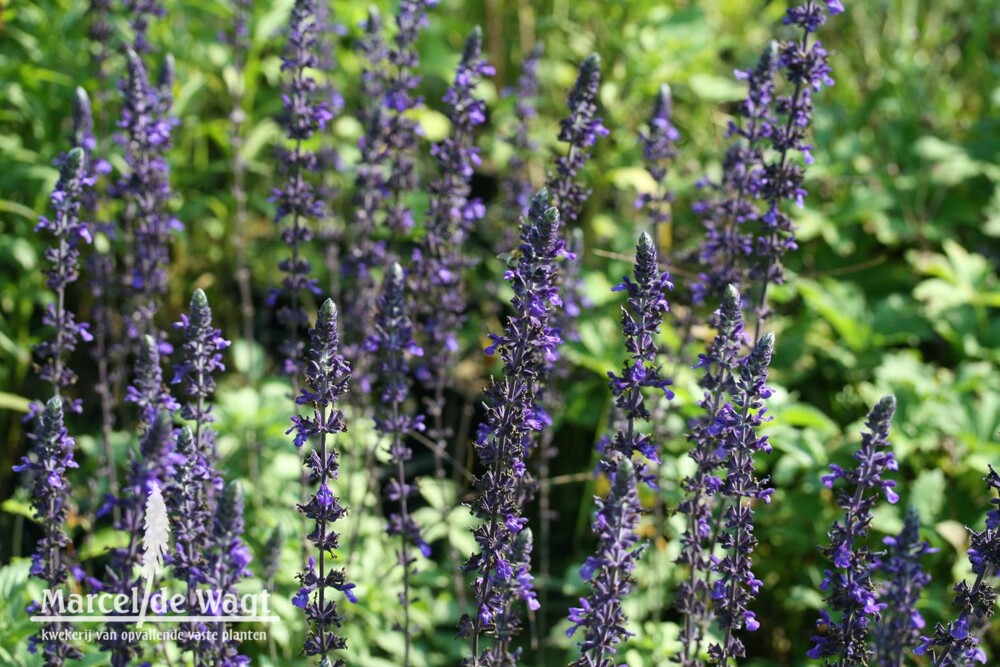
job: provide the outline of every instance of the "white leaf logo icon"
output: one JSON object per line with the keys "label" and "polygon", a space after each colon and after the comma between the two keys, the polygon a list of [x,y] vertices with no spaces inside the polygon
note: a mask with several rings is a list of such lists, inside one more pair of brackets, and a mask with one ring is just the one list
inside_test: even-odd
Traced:
{"label": "white leaf logo icon", "polygon": [[145,581],[146,585],[137,627],[142,628],[154,580],[163,568],[163,558],[169,546],[169,540],[170,530],[166,506],[158,484],[153,482],[147,501],[144,522],[143,549],[142,567],[141,576]]}

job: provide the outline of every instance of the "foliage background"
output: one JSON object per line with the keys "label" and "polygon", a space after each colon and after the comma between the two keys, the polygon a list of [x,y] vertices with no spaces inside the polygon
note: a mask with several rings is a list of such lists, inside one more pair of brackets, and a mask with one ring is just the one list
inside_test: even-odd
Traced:
{"label": "foliage background", "polygon": [[[775,291],[777,340],[769,430],[776,452],[768,462],[777,490],[773,504],[759,512],[760,630],[748,640],[753,665],[801,665],[812,629],[824,561],[817,550],[834,515],[831,495],[818,481],[827,463],[849,457],[867,406],[890,390],[900,399],[894,432],[903,502],[878,512],[877,531],[898,530],[906,503],[914,502],[937,553],[925,611],[930,623],[947,614],[950,582],[967,574],[965,525],[980,527],[986,507],[981,481],[988,462],[1000,463],[1000,317],[1000,243],[1000,5],[989,0],[858,0],[822,30],[838,83],[819,98],[815,126],[816,163],[808,170],[810,195],[799,219],[801,250],[792,257],[789,284]],[[635,137],[660,82],[671,83],[683,144],[674,174],[676,223],[666,241],[679,257],[701,234],[690,208],[697,177],[717,170],[727,116],[742,92],[730,73],[749,64],[780,27],[784,3],[761,1],[443,0],[420,43],[427,110],[420,119],[430,141],[447,130],[440,101],[468,29],[481,23],[497,77],[485,89],[492,115],[481,139],[486,159],[475,181],[476,192],[493,204],[509,153],[498,137],[510,126],[512,101],[500,95],[516,78],[521,55],[537,39],[545,42],[540,119],[532,132],[541,145],[533,166],[539,181],[548,165],[567,89],[584,54],[596,49],[603,58],[602,112],[613,135],[600,142],[587,176],[594,190],[584,221],[588,288],[593,304],[580,322],[580,340],[570,345],[574,368],[558,423],[554,502],[559,518],[552,536],[553,576],[545,582],[549,613],[534,620],[529,636],[544,645],[536,664],[556,664],[571,654],[561,618],[582,588],[576,571],[591,547],[587,528],[596,486],[589,475],[594,441],[607,425],[606,374],[623,355],[617,328],[618,297],[610,294],[642,224],[630,203],[645,183]],[[83,84],[98,103],[98,128],[110,129],[118,106],[112,80],[101,90],[89,62],[84,3],[67,0],[21,0],[3,5],[0,38],[0,345],[0,581],[0,663],[33,664],[23,648],[31,629],[22,608],[34,590],[24,559],[35,539],[26,498],[9,468],[26,449],[18,413],[40,392],[29,365],[45,291],[39,269],[42,249],[31,231],[57,177],[51,161],[65,145],[74,86]],[[232,16],[222,0],[167,0],[168,18],[153,25],[152,40],[158,53],[172,52],[177,59],[176,112],[181,121],[172,158],[175,205],[188,230],[176,241],[168,313],[173,321],[194,287],[206,288],[220,324],[231,339],[239,330],[229,190],[228,94],[235,83],[228,49],[216,35]],[[260,351],[236,344],[218,396],[224,474],[248,486],[248,540],[256,554],[274,525],[296,526],[298,461],[286,435],[286,389]],[[279,76],[280,29],[291,2],[256,3],[246,84],[251,257],[260,332],[270,325],[262,300],[276,280],[280,248],[270,221]],[[345,562],[358,583],[361,601],[348,611],[349,662],[353,665],[394,665],[401,649],[398,634],[388,631],[395,615],[393,555],[380,540],[381,522],[371,510],[380,497],[364,487],[368,424],[353,420],[343,485],[353,511],[351,551]],[[663,665],[674,649],[674,520],[651,511],[645,526],[650,542],[630,607],[638,635],[624,653],[630,665]],[[453,638],[453,623],[464,609],[453,592],[450,552],[439,545],[419,576],[418,623],[423,626],[415,664],[454,664],[464,646]],[[464,354],[451,412],[473,406],[493,363],[479,352],[485,332],[494,329],[500,262],[489,258],[478,267],[472,283],[478,305],[463,335]],[[77,425],[81,464],[71,525],[79,558],[93,568],[116,535],[91,523],[99,494],[96,406]],[[678,358],[678,332],[667,326],[662,337],[679,391],[667,423],[664,500],[670,508],[687,465],[682,426],[696,399],[694,373]],[[271,628],[272,642],[249,647],[259,664],[292,664],[303,627],[288,601],[299,559],[295,537],[290,537],[277,583],[276,608],[287,621]],[[462,485],[424,489],[424,518],[461,553],[471,550]],[[365,6],[341,1],[334,12],[347,31],[339,40],[336,85],[355,109],[360,64],[350,48]],[[345,115],[333,127],[348,166],[333,179],[348,186],[358,125]],[[135,445],[131,432],[116,436],[118,461]],[[1000,655],[1000,631],[993,629],[988,650]],[[484,252],[491,239],[484,232],[473,252]],[[686,269],[678,265],[673,277],[683,287]],[[426,452],[415,465],[431,469]]]}

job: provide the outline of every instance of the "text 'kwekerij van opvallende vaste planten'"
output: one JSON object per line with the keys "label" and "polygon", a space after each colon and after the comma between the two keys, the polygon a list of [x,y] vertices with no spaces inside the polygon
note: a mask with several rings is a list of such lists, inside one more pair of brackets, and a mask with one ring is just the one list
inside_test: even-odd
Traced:
{"label": "text 'kwekerij van opvallende vaste planten'", "polygon": [[[877,139],[870,128],[838,136],[841,80],[868,81],[873,101],[889,93],[845,66],[854,50],[879,51],[866,32],[873,10],[831,0],[694,8],[673,1],[492,3],[404,0],[362,6],[325,0],[64,2],[40,0],[0,10],[26,62],[66,46],[40,44],[26,28],[47,12],[77,49],[40,78],[0,56],[0,71],[13,74],[0,116],[14,119],[46,85],[60,88],[44,102],[61,116],[18,188],[45,190],[37,208],[0,198],[0,213],[34,219],[34,233],[12,233],[0,252],[41,253],[0,301],[0,347],[15,351],[0,406],[24,413],[8,427],[13,445],[0,554],[0,663],[15,665],[371,665],[501,667],[520,665],[970,665],[997,660],[996,588],[1000,555],[1000,450],[987,444],[998,418],[996,249],[975,254],[927,226],[911,250],[831,265],[815,248],[824,241],[845,250],[897,243],[905,231],[874,223],[860,177],[844,188],[842,162],[870,170],[856,145]],[[850,301],[861,290],[837,276],[886,266],[887,286],[913,278],[903,259],[931,278],[913,290],[931,306],[916,316],[892,293],[869,315]],[[922,150],[981,183],[1000,181],[985,159],[959,164],[955,147],[925,144]],[[701,25],[750,11],[723,48],[703,58]],[[816,204],[841,197],[860,223],[848,233],[826,223]],[[48,127],[42,117],[0,146],[16,162]],[[913,33],[939,15],[921,5]],[[954,426],[966,414],[979,436]],[[949,408],[940,396],[974,396]],[[917,335],[903,329],[930,312]],[[735,73],[709,73],[719,58]],[[936,354],[947,368],[919,365]]]}

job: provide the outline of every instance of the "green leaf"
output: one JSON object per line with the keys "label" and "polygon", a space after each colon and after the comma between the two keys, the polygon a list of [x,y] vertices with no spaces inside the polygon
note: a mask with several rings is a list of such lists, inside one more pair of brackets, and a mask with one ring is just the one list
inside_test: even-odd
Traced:
{"label": "green leaf", "polygon": [[910,502],[916,507],[922,524],[932,524],[941,512],[944,504],[947,482],[943,471],[939,469],[921,471],[911,486]]}

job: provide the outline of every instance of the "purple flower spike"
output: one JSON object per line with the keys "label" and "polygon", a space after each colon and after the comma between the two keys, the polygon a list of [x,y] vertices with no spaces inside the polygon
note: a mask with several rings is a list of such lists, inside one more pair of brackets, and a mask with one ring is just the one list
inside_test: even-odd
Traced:
{"label": "purple flower spike", "polygon": [[581,655],[574,664],[579,667],[612,667],[615,663],[613,659],[618,644],[632,636],[626,626],[628,621],[622,605],[634,582],[631,574],[643,548],[636,533],[641,513],[634,467],[629,459],[621,456],[613,473],[611,491],[606,499],[597,499],[597,510],[592,528],[599,539],[599,547],[595,556],[589,559],[585,574],[593,590],[587,598],[582,598],[580,608],[570,608],[571,628],[566,632],[569,637],[579,628],[584,628],[584,640],[580,643]]}
{"label": "purple flower spike", "polygon": [[422,78],[417,73],[420,57],[415,45],[421,31],[428,23],[427,11],[436,6],[438,0],[401,0],[395,19],[397,29],[388,52],[387,62],[392,66],[393,73],[387,84],[382,104],[386,114],[386,147],[389,153],[388,195],[384,198],[385,224],[392,233],[399,235],[407,233],[413,227],[413,212],[402,196],[416,190],[419,181],[416,166],[416,151],[421,130],[409,112],[423,105],[422,99],[414,93]]}
{"label": "purple flower spike", "polygon": [[[828,13],[832,15],[843,12],[843,7],[839,1],[806,0],[803,4],[789,9],[783,23],[801,29],[801,37],[781,42],[778,47],[778,66],[792,89],[788,94],[777,96],[774,101],[775,121],[769,136],[774,157],[765,164],[759,196],[765,206],[760,235],[756,238],[749,280],[761,285],[758,320],[765,319],[769,314],[766,305],[766,293],[769,283],[780,284],[784,281],[783,260],[785,254],[797,248],[794,222],[781,205],[788,200],[801,207],[807,193],[804,188],[805,167],[813,162],[812,147],[808,142],[813,110],[813,95],[826,86],[833,85],[827,53],[820,41],[809,39],[826,21]],[[792,157],[796,154],[801,155],[802,164]]]}
{"label": "purple flower spike", "polygon": [[364,135],[357,141],[360,157],[354,173],[351,219],[346,231],[348,242],[343,258],[342,275],[344,283],[343,294],[351,297],[345,301],[345,352],[353,361],[353,375],[355,386],[364,395],[369,389],[368,355],[363,354],[363,345],[371,334],[377,293],[375,269],[386,266],[386,247],[382,240],[376,238],[382,202],[388,195],[387,159],[387,113],[380,102],[385,97],[388,48],[383,36],[384,28],[381,15],[373,5],[362,25],[363,34],[356,47],[364,62],[361,77],[362,99],[366,102],[358,112]]}
{"label": "purple flower spike", "polygon": [[[509,645],[522,626],[514,605],[518,598],[531,608],[538,603],[531,587],[527,560],[522,569],[517,560],[516,538],[526,531],[509,529],[523,514],[522,487],[532,482],[524,460],[526,449],[545,424],[535,402],[548,365],[554,357],[560,338],[551,321],[561,303],[556,286],[557,260],[566,254],[560,235],[558,209],[549,206],[548,192],[542,189],[535,197],[521,228],[521,245],[512,255],[505,277],[513,289],[513,312],[502,335],[490,334],[493,344],[487,348],[487,354],[498,354],[503,361],[504,379],[492,382],[485,396],[486,418],[477,431],[475,446],[479,461],[487,471],[474,482],[479,493],[472,505],[472,511],[483,523],[473,531],[479,549],[462,568],[467,573],[475,573],[474,590],[478,613],[462,617],[459,634],[472,637],[472,655],[464,663],[471,665],[509,665],[514,659]],[[492,636],[494,644],[486,648],[481,646],[482,635]],[[513,576],[521,583],[514,588],[507,584]]]}
{"label": "purple flower spike", "polygon": [[[65,551],[72,541],[63,529],[69,509],[70,487],[66,471],[77,467],[74,457],[75,441],[68,434],[63,421],[63,400],[57,395],[50,399],[36,417],[36,425],[29,437],[34,443],[30,458],[22,458],[21,463],[13,468],[15,472],[30,472],[32,505],[43,534],[32,557],[31,574],[44,580],[48,589],[56,592],[66,582],[69,572]],[[68,660],[83,658],[82,652],[63,639],[58,638],[61,624],[57,622],[46,622],[30,640],[33,654],[40,646],[47,665],[61,666]],[[62,611],[45,609],[40,613],[53,614]],[[41,609],[38,602],[33,602],[29,611],[36,609]],[[50,635],[52,639],[43,639],[43,634]]]}
{"label": "purple flower spike", "polygon": [[[655,246],[651,237],[645,231],[640,237],[636,247],[635,263],[632,277],[627,276],[612,290],[627,292],[627,305],[622,307],[621,323],[629,358],[623,364],[621,376],[609,371],[610,386],[618,411],[625,423],[608,446],[601,464],[606,472],[613,473],[621,456],[631,460],[638,454],[643,459],[653,462],[659,462],[656,446],[649,435],[637,430],[638,422],[650,420],[651,415],[642,392],[643,388],[660,390],[668,399],[674,396],[668,388],[672,382],[662,376],[657,361],[658,347],[655,340],[669,307],[665,293],[673,287],[667,272],[660,272]],[[635,460],[634,477],[653,488],[656,480],[643,460]]]}
{"label": "purple flower spike", "polygon": [[673,195],[665,185],[669,167],[678,154],[675,144],[680,138],[680,134],[671,122],[672,102],[670,87],[664,83],[657,94],[647,128],[640,133],[640,141],[646,168],[656,185],[656,189],[652,192],[640,195],[636,201],[636,207],[646,210],[649,219],[654,240],[659,249],[661,241],[661,229],[668,228],[671,218],[670,208]]}
{"label": "purple flower spike", "polygon": [[709,645],[708,654],[716,664],[727,664],[728,659],[745,657],[745,647],[736,633],[741,630],[754,631],[760,626],[749,606],[757,595],[762,584],[752,572],[752,555],[757,543],[754,533],[753,504],[757,501],[769,502],[772,491],[768,486],[768,479],[756,477],[755,458],[758,453],[772,451],[766,436],[757,435],[767,413],[763,401],[772,394],[765,385],[774,345],[774,335],[768,332],[758,341],[740,367],[739,374],[734,376],[730,402],[725,404],[710,428],[710,433],[718,437],[725,461],[726,475],[718,489],[726,504],[718,543],[725,551],[725,556],[713,562],[712,568],[719,576],[712,586],[711,595],[719,628],[724,634],[723,642]]}
{"label": "purple flower spike", "polygon": [[427,401],[427,413],[432,422],[431,435],[443,449],[448,434],[444,431],[443,414],[445,394],[458,348],[457,333],[464,323],[467,304],[463,274],[469,261],[463,255],[468,237],[485,211],[480,200],[471,200],[471,178],[481,159],[475,141],[475,129],[485,121],[485,102],[474,94],[483,77],[492,75],[495,71],[482,57],[482,33],[477,26],[468,38],[451,87],[443,99],[450,107],[449,117],[452,127],[450,135],[430,149],[438,164],[438,177],[430,186],[430,208],[425,225],[425,234],[413,254],[412,293],[421,295],[416,310],[426,354],[416,374],[430,395]]}
{"label": "purple flower spike", "polygon": [[932,578],[922,570],[921,561],[925,555],[939,551],[920,539],[919,516],[912,505],[907,512],[902,530],[898,536],[884,538],[883,542],[888,548],[886,554],[880,558],[879,570],[886,582],[880,593],[885,607],[874,629],[874,658],[879,667],[904,667],[906,654],[918,645],[920,632],[926,625],[916,606],[922,592]]}
{"label": "purple flower spike", "polygon": [[[193,614],[198,614],[196,592],[200,584],[205,583],[207,545],[212,522],[212,509],[209,503],[208,488],[215,474],[207,457],[196,445],[196,437],[187,425],[179,430],[176,440],[176,454],[181,459],[170,482],[165,495],[165,501],[172,523],[176,549],[166,558],[172,566],[174,576],[186,585],[186,608]],[[186,651],[192,651],[198,660],[206,660],[214,647],[214,643],[195,640],[190,634],[184,634],[178,641],[179,648]],[[197,626],[193,624],[184,624],[182,629],[187,633],[196,632]]]}
{"label": "purple flower spike", "polygon": [[581,170],[590,159],[590,152],[597,139],[608,135],[608,130],[603,126],[601,117],[597,116],[596,100],[600,84],[600,58],[595,52],[585,58],[580,67],[577,79],[567,98],[569,115],[560,121],[559,140],[569,144],[568,153],[557,160],[556,173],[550,176],[548,186],[565,224],[570,225],[578,220],[590,191],[576,180]]}
{"label": "purple flower spike", "polygon": [[166,11],[158,0],[124,0],[124,9],[129,19],[129,23],[133,33],[133,48],[140,54],[147,53],[152,49],[148,41],[148,30],[151,19],[165,17]]}
{"label": "purple flower spike", "polygon": [[979,637],[988,627],[995,610],[998,594],[995,580],[1000,570],[1000,475],[990,466],[985,480],[988,490],[998,495],[989,502],[995,507],[988,512],[984,531],[971,531],[971,546],[967,554],[976,578],[971,586],[964,580],[954,586],[954,605],[960,609],[958,619],[947,624],[937,623],[933,636],[920,636],[920,644],[913,652],[918,655],[928,655],[934,667],[966,667],[975,663],[987,664],[987,657],[980,645]]}
{"label": "purple flower spike", "polygon": [[859,463],[850,471],[831,464],[832,473],[823,477],[823,484],[832,489],[836,481],[842,478],[847,486],[836,491],[837,504],[844,512],[843,520],[835,522],[829,532],[830,544],[822,551],[834,564],[834,570],[828,570],[820,588],[827,592],[827,601],[832,611],[841,613],[839,619],[834,619],[830,612],[824,610],[817,624],[828,628],[826,633],[812,638],[815,644],[806,655],[813,659],[827,659],[827,664],[852,665],[867,665],[872,653],[869,641],[872,627],[886,605],[880,601],[871,576],[878,566],[878,558],[867,546],[868,529],[873,517],[872,511],[883,492],[890,503],[895,502],[894,481],[883,479],[884,473],[898,469],[888,437],[896,402],[891,394],[880,400],[868,414],[860,448],[854,457]]}
{"label": "purple flower spike", "polygon": [[[55,302],[46,307],[42,320],[44,325],[54,331],[52,338],[36,345],[35,352],[39,367],[39,375],[42,380],[51,383],[55,396],[62,396],[64,390],[76,382],[77,376],[66,364],[67,359],[76,348],[80,340],[92,341],[88,324],[76,321],[74,314],[66,306],[66,288],[79,278],[79,245],[92,242],[88,224],[80,219],[81,207],[93,180],[88,174],[87,158],[84,149],[78,146],[70,151],[62,160],[60,166],[60,177],[50,198],[55,212],[53,219],[42,217],[35,230],[52,236],[52,245],[45,250],[45,257],[50,265],[45,271],[47,285],[55,294]],[[66,407],[71,410],[78,411],[76,404],[67,402]]]}
{"label": "purple flower spike", "polygon": [[287,41],[282,67],[285,77],[283,89],[283,109],[279,121],[291,146],[280,151],[286,181],[272,196],[276,204],[275,223],[281,230],[281,238],[292,254],[278,264],[283,276],[280,288],[273,289],[268,299],[269,305],[277,309],[277,320],[288,331],[279,349],[283,362],[281,372],[297,381],[304,371],[304,343],[300,332],[308,325],[308,315],[303,304],[310,294],[320,294],[317,280],[311,276],[311,264],[304,255],[304,247],[313,239],[314,233],[308,221],[323,215],[324,205],[308,175],[317,167],[316,155],[304,145],[333,118],[328,102],[320,99],[316,81],[307,72],[317,66],[317,31],[315,0],[296,0],[290,16]]}
{"label": "purple flower spike", "polygon": [[[153,335],[159,342],[164,338],[154,323],[160,298],[167,292],[166,268],[169,263],[170,234],[182,227],[179,221],[168,212],[167,205],[172,195],[169,179],[169,168],[165,155],[170,146],[172,129],[176,122],[169,114],[170,101],[168,85],[158,88],[151,85],[144,62],[136,52],[127,50],[128,78],[121,85],[123,101],[119,126],[123,132],[119,140],[125,147],[125,157],[128,168],[117,181],[113,191],[125,204],[125,232],[133,238],[133,245],[125,261],[132,312],[127,329],[130,340],[140,340],[143,335]],[[172,81],[172,61],[169,57],[163,68],[164,79]],[[164,346],[163,351],[169,353],[169,346]]]}
{"label": "purple flower spike", "polygon": [[721,432],[714,427],[722,414],[728,396],[735,386],[735,378],[739,371],[742,350],[747,341],[744,326],[740,294],[731,284],[725,291],[720,307],[713,316],[713,324],[718,333],[704,354],[700,355],[696,368],[704,369],[699,384],[703,390],[703,397],[699,404],[702,412],[689,423],[688,438],[691,448],[689,455],[696,464],[696,471],[681,483],[686,495],[677,510],[687,517],[686,528],[681,540],[681,552],[676,562],[689,568],[688,576],[679,586],[677,609],[685,617],[680,636],[682,647],[679,663],[684,667],[700,666],[700,653],[706,630],[711,622],[710,599],[714,525],[716,509],[724,500],[720,494],[725,453],[720,440]]}
{"label": "purple flower spike", "polygon": [[413,327],[407,313],[404,271],[397,262],[387,270],[378,304],[374,332],[364,347],[378,361],[377,383],[380,398],[375,407],[375,429],[389,440],[389,451],[396,476],[390,480],[386,492],[389,501],[398,505],[398,511],[389,514],[387,534],[400,537],[399,565],[403,568],[403,590],[399,598],[404,614],[403,630],[405,642],[404,664],[408,664],[411,643],[410,606],[410,583],[416,559],[413,548],[429,556],[429,547],[421,535],[420,528],[410,511],[409,499],[417,490],[413,481],[407,481],[405,465],[412,457],[412,452],[405,439],[413,433],[424,430],[423,415],[411,415],[406,405],[410,392],[410,359],[424,354],[413,338]]}
{"label": "purple flower spike", "polygon": [[730,285],[745,291],[746,264],[753,248],[753,224],[760,216],[756,202],[760,198],[764,168],[764,152],[776,122],[772,108],[775,94],[775,81],[778,65],[778,45],[772,42],[763,52],[754,70],[736,72],[737,78],[748,81],[748,93],[738,109],[739,123],[731,122],[726,135],[732,139],[723,159],[722,181],[717,184],[705,178],[698,186],[706,191],[706,198],[693,206],[706,230],[698,255],[701,274],[693,289],[696,301],[713,301],[721,299]]}
{"label": "purple flower spike", "polygon": [[[335,601],[328,596],[331,590],[341,591],[353,598],[343,570],[329,570],[330,560],[335,558],[339,537],[332,524],[345,516],[347,511],[329,489],[329,483],[336,479],[339,471],[338,454],[328,443],[328,438],[346,431],[342,413],[336,406],[348,389],[350,368],[339,352],[338,314],[335,304],[329,299],[322,305],[314,328],[310,330],[311,342],[305,366],[305,384],[297,401],[298,405],[312,408],[312,415],[294,415],[289,433],[295,431],[295,445],[301,446],[311,441],[313,446],[306,459],[310,482],[319,488],[307,503],[298,505],[299,511],[308,519],[315,522],[315,527],[306,537],[317,550],[318,562],[310,555],[310,565],[297,576],[303,588],[295,599],[297,605],[304,608],[309,627],[303,650],[307,656],[321,655],[329,663],[328,653],[346,648],[346,640],[336,633],[343,621]],[[344,661],[338,660],[332,664],[342,667]]]}
{"label": "purple flower spike", "polygon": [[411,112],[424,104],[415,92],[422,78],[417,73],[419,62],[416,40],[428,22],[427,11],[437,5],[436,0],[401,0],[395,16],[396,32],[388,45],[382,37],[382,19],[376,10],[370,10],[359,47],[367,61],[362,76],[362,86],[369,104],[360,116],[365,133],[359,141],[361,157],[355,176],[354,220],[352,224],[350,250],[344,268],[350,285],[344,293],[352,297],[347,301],[346,334],[347,350],[354,362],[354,379],[360,394],[367,395],[371,386],[370,362],[360,350],[372,332],[377,285],[371,270],[380,268],[399,255],[398,247],[414,226],[414,217],[410,195],[418,188],[417,150],[422,132]]}
{"label": "purple flower spike", "polygon": [[138,407],[142,421],[146,424],[152,424],[160,411],[174,412],[181,408],[164,384],[158,342],[151,336],[146,336],[143,340],[136,363],[135,382],[126,388],[125,400],[134,404]]}

